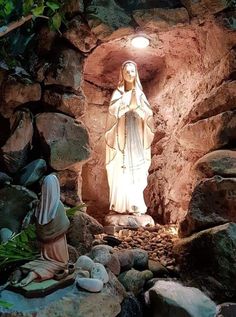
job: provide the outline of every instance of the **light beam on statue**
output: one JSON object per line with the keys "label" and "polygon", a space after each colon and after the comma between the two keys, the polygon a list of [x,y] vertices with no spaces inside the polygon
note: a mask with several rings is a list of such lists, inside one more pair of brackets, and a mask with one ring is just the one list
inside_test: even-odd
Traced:
{"label": "light beam on statue", "polygon": [[146,213],[147,208],[144,201],[143,192],[147,184],[148,169],[151,161],[151,145],[153,138],[153,113],[150,105],[146,98],[141,85],[136,64],[131,61],[126,61],[121,68],[119,82],[117,88],[113,93],[109,107],[106,134],[105,133],[106,145],[106,165],[110,194],[110,210],[119,213],[125,213],[142,214]]}
{"label": "light beam on statue", "polygon": [[136,48],[144,48],[148,47],[150,42],[148,38],[142,35],[141,35],[134,37],[131,41],[132,46]]}

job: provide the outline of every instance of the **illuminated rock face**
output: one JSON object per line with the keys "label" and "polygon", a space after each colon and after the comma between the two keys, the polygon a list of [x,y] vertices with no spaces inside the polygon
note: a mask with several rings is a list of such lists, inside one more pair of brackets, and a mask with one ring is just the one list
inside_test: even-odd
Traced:
{"label": "illuminated rock face", "polygon": [[[235,36],[215,22],[213,16],[203,18],[204,22],[199,24],[196,20],[186,23],[165,26],[157,32],[151,17],[148,25],[142,27],[150,39],[151,45],[143,50],[138,50],[130,46],[132,35],[128,33],[121,37],[115,32],[100,45],[85,59],[84,70],[84,91],[88,101],[88,106],[84,121],[86,125],[92,127],[91,142],[95,144],[91,160],[83,166],[83,196],[91,205],[90,211],[100,219],[105,219],[101,216],[108,210],[108,189],[104,164],[105,156],[104,125],[109,97],[116,86],[119,75],[119,68],[122,62],[129,59],[134,60],[138,65],[141,80],[145,93],[153,108],[156,132],[152,146],[152,162],[149,172],[149,184],[145,191],[145,198],[151,214],[156,220],[167,222],[178,222],[182,220],[187,211],[196,182],[204,177],[194,167],[195,163],[208,152],[224,148],[233,149],[233,143],[235,139],[235,81],[231,80],[234,70],[234,53],[232,46]],[[153,11],[147,11],[148,15]]]}

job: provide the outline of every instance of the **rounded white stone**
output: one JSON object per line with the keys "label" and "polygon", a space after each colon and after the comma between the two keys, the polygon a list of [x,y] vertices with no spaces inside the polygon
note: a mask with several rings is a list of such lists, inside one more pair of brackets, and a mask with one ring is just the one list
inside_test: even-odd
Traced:
{"label": "rounded white stone", "polygon": [[77,278],[76,281],[76,285],[86,290],[86,291],[93,292],[100,292],[102,290],[103,286],[103,282],[101,280],[92,278]]}

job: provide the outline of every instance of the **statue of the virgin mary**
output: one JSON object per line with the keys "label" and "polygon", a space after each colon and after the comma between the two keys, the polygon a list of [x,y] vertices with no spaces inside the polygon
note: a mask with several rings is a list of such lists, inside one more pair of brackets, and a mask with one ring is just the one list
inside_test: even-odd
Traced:
{"label": "statue of the virgin mary", "polygon": [[147,209],[143,196],[143,192],[147,184],[148,171],[151,160],[151,144],[154,136],[153,129],[153,115],[152,110],[143,92],[138,73],[136,63],[131,61],[127,61],[122,64],[119,82],[117,88],[113,93],[110,103],[105,137],[106,143],[106,167],[110,193],[109,197],[110,201],[110,209],[118,213],[131,213],[144,214]]}

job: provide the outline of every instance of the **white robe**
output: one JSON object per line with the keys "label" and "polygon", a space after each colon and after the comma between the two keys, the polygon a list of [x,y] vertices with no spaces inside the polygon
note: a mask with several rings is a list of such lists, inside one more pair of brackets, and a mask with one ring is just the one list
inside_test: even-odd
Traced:
{"label": "white robe", "polygon": [[147,209],[146,205],[144,201],[143,192],[147,184],[148,169],[151,161],[151,144],[154,134],[152,128],[153,122],[153,113],[147,100],[141,89],[136,89],[137,108],[131,111],[129,107],[131,99],[131,91],[125,92],[123,87],[120,87],[113,93],[109,107],[108,126],[105,137],[106,139],[106,165],[110,194],[110,209],[120,213],[145,213]]}

